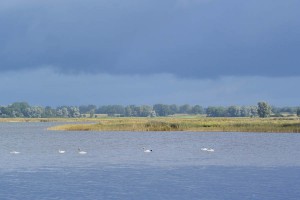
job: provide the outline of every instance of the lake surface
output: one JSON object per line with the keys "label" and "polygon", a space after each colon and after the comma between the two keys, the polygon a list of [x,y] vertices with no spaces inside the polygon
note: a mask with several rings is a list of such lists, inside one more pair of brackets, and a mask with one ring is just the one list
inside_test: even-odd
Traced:
{"label": "lake surface", "polygon": [[[121,199],[125,200],[146,199],[170,199],[175,200],[190,199],[204,200],[277,199],[300,199],[300,134],[244,133],[212,133],[190,132],[74,132],[46,131],[47,127],[54,125],[53,123],[0,123],[0,199]],[[213,148],[214,152],[201,151],[202,147]],[[88,153],[80,156],[77,151],[78,147]],[[142,147],[154,150],[150,153],[144,153]],[[65,150],[65,154],[58,154],[59,149]],[[10,151],[19,151],[21,154],[11,154]]]}

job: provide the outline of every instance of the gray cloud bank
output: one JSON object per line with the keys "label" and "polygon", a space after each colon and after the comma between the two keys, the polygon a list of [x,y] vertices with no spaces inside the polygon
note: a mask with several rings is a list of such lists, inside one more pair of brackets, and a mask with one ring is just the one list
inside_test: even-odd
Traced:
{"label": "gray cloud bank", "polygon": [[300,83],[300,77],[280,77],[275,78],[261,77],[223,77],[219,79],[186,79],[178,78],[172,75],[164,74],[145,76],[120,75],[88,74],[72,75],[55,73],[50,69],[38,69],[40,70],[10,72],[0,73],[0,79],[4,84],[0,84],[0,93],[3,94],[1,98],[1,105],[6,105],[18,101],[26,101],[33,105],[55,106],[64,105],[86,105],[90,104],[101,105],[121,104],[126,105],[134,104],[139,105],[147,104],[152,105],[157,103],[176,104],[198,104],[204,106],[254,105],[259,101],[266,101],[273,105],[280,106],[295,106],[299,105],[300,93],[293,90]]}
{"label": "gray cloud bank", "polygon": [[43,66],[52,66],[63,73],[77,73],[138,74],[151,74],[168,73],[183,77],[204,78],[209,78],[221,76],[300,76],[300,21],[300,0],[253,0],[249,1],[231,0],[176,1],[172,0],[91,0],[87,1],[79,0],[24,1],[10,0],[3,0],[0,4],[0,70],[4,71],[35,68]]}

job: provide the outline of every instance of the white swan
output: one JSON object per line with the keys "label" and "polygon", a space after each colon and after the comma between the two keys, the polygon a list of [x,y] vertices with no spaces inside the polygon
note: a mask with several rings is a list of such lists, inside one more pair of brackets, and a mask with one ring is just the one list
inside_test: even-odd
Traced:
{"label": "white swan", "polygon": [[21,152],[15,151],[11,151],[10,154],[19,154]]}
{"label": "white swan", "polygon": [[214,149],[210,148],[201,148],[202,151],[213,152],[214,152]]}
{"label": "white swan", "polygon": [[81,154],[87,154],[87,152],[86,151],[82,151],[79,147],[78,149],[78,153]]}
{"label": "white swan", "polygon": [[61,154],[63,154],[67,151],[63,150],[59,150],[57,151]]}
{"label": "white swan", "polygon": [[152,149],[145,149],[145,147],[143,147],[143,149],[145,153],[149,153],[153,151]]}

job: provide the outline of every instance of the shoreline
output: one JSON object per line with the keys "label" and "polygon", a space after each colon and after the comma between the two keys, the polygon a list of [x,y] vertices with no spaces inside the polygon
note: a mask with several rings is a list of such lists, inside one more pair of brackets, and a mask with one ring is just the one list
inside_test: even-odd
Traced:
{"label": "shoreline", "polygon": [[166,117],[162,118],[113,118],[99,119],[91,124],[70,124],[60,125],[48,128],[48,130],[59,131],[136,131],[144,132],[151,131],[183,131],[206,132],[235,132],[276,133],[300,133],[300,120],[297,118],[248,118],[192,118],[171,118]]}
{"label": "shoreline", "polygon": [[[171,117],[159,117],[155,118],[137,117],[125,117],[123,118],[0,118],[0,123],[37,122],[57,122],[66,123],[66,124],[49,127],[47,130],[56,131],[133,131],[137,132],[158,131],[174,131],[209,132],[243,132],[266,133],[300,133],[300,122],[299,118],[224,118],[196,117],[185,118]],[[76,122],[76,124],[68,124],[68,123]]]}

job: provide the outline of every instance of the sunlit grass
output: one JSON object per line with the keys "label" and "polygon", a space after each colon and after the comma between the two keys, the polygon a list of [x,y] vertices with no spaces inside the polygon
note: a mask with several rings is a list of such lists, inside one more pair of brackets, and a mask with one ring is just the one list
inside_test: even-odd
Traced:
{"label": "sunlit grass", "polygon": [[107,118],[88,120],[83,121],[83,122],[87,121],[94,122],[93,124],[68,124],[49,128],[49,130],[86,131],[206,131],[229,132],[281,132],[296,133],[300,132],[300,120],[297,118],[269,118],[265,119],[257,118],[206,118],[202,117],[188,118],[166,117],[164,118]]}

